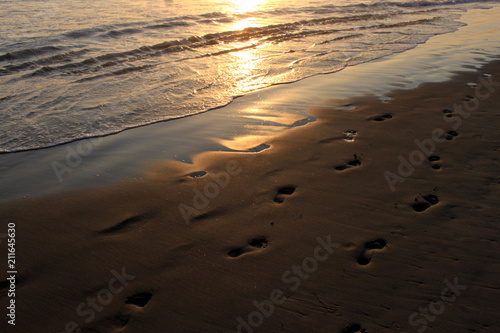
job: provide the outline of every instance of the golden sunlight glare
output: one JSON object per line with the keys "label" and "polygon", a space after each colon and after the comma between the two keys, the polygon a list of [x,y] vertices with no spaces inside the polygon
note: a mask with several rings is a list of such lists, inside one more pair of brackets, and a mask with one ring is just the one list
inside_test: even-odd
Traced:
{"label": "golden sunlight glare", "polygon": [[233,6],[232,10],[236,13],[242,13],[254,11],[258,10],[260,5],[262,4],[267,0],[229,0]]}

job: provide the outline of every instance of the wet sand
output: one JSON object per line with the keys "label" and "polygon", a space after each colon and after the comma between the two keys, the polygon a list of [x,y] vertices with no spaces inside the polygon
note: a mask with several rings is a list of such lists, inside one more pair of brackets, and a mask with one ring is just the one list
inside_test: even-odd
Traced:
{"label": "wet sand", "polygon": [[[315,122],[289,130],[274,138],[234,143],[241,152],[207,152],[194,156],[192,165],[173,161],[151,163],[144,178],[110,186],[3,203],[0,207],[0,220],[15,223],[17,257],[16,332],[141,332],[494,332],[498,326],[499,215],[497,200],[500,190],[498,171],[500,62],[495,60],[476,72],[462,72],[447,82],[423,84],[414,89],[389,92],[385,101],[373,96],[331,101],[306,111],[318,118]],[[4,305],[7,301],[8,281],[3,281],[0,296]],[[3,319],[0,328],[13,330]]]}
{"label": "wet sand", "polygon": [[[475,70],[489,61],[495,60],[500,51],[497,28],[500,17],[500,5],[490,9],[472,9],[463,15],[459,20],[467,24],[454,33],[436,36],[414,49],[367,63],[357,65],[332,74],[311,77],[291,84],[280,85],[253,92],[235,100],[225,107],[192,117],[144,126],[101,138],[87,139],[46,149],[10,154],[0,154],[0,202],[20,197],[45,195],[93,186],[105,186],[130,178],[140,178],[145,164],[152,160],[170,159],[190,163],[192,156],[207,151],[230,151],[234,144],[231,140],[236,137],[247,136],[273,136],[293,126],[295,122],[307,117],[306,113],[311,106],[322,105],[325,99],[340,98],[350,98],[366,94],[381,96],[393,89],[411,89],[423,82],[439,82],[447,80],[454,72],[462,70]],[[53,163],[69,167],[58,173],[54,172]],[[84,151],[79,160],[75,152],[82,151],[82,146]]]}

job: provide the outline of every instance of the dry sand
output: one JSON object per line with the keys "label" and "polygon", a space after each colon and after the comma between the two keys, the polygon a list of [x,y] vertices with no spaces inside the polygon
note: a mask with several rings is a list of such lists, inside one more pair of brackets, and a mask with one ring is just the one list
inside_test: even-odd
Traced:
{"label": "dry sand", "polygon": [[[308,110],[319,119],[262,143],[254,153],[204,153],[194,157],[194,165],[167,161],[152,165],[144,179],[112,186],[5,203],[0,208],[0,221],[16,223],[17,279],[15,331],[3,318],[0,324],[1,332],[167,332],[238,332],[285,332],[498,332],[499,328],[499,195],[500,93],[500,62],[496,61],[475,72],[460,73],[450,82],[424,84],[413,90],[393,91],[387,103],[369,95],[348,101],[331,101],[331,105]],[[2,306],[6,306],[8,283],[4,281],[0,293]],[[432,153],[422,151],[414,140],[436,147]],[[401,158],[418,164],[410,169],[400,166]],[[344,141],[346,131],[356,131],[353,142]],[[393,181],[394,191],[388,186],[387,176]]]}

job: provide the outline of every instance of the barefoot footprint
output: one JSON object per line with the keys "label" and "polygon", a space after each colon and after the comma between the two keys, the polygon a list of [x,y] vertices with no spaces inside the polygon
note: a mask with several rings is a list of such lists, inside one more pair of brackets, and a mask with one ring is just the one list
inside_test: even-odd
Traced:
{"label": "barefoot footprint", "polygon": [[353,160],[349,161],[345,164],[341,165],[335,167],[336,170],[341,171],[354,167],[360,166],[361,165],[361,161],[359,157],[355,154]]}
{"label": "barefoot footprint", "polygon": [[354,142],[354,137],[358,134],[357,131],[353,130],[347,130],[343,132],[341,136],[336,137],[332,137],[318,141],[321,143],[329,143],[340,140],[347,142]]}
{"label": "barefoot footprint", "polygon": [[392,117],[392,115],[387,113],[388,114],[379,115],[369,118],[369,120],[381,122],[382,121],[386,121],[384,120],[391,119]]}
{"label": "barefoot footprint", "polygon": [[367,242],[364,245],[362,253],[357,257],[357,260],[358,264],[363,266],[368,265],[371,261],[375,252],[383,249],[386,247],[387,243],[384,239],[375,239],[375,240]]}
{"label": "barefoot footprint", "polygon": [[258,237],[260,238],[255,238],[250,240],[246,246],[229,250],[227,254],[228,254],[229,257],[236,258],[248,252],[255,251],[255,249],[262,249],[267,247],[268,243],[269,242],[267,238],[263,237]]}
{"label": "barefoot footprint", "polygon": [[294,193],[296,188],[296,187],[291,186],[287,186],[285,187],[281,187],[278,191],[273,201],[279,204],[280,204],[284,202],[286,196],[288,196]]}
{"label": "barefoot footprint", "polygon": [[456,131],[452,130],[448,131],[445,137],[446,140],[453,140],[454,137],[458,136],[458,133]]}
{"label": "barefoot footprint", "polygon": [[454,114],[453,110],[449,109],[444,109],[442,112],[444,113],[446,117],[450,118],[453,117],[453,112]]}
{"label": "barefoot footprint", "polygon": [[423,200],[424,198],[424,202],[417,197],[413,203],[411,205],[416,212],[422,212],[434,205],[435,205],[440,202],[439,201],[438,197],[436,195],[430,194],[422,197]]}
{"label": "barefoot footprint", "polygon": [[344,333],[359,333],[357,332],[363,333],[367,331],[361,327],[361,325],[357,323],[353,323],[346,326],[341,332]]}
{"label": "barefoot footprint", "polygon": [[428,161],[431,163],[431,167],[436,170],[437,170],[441,168],[440,164],[434,162],[440,161],[440,157],[436,155],[431,155],[433,156],[428,157]]}
{"label": "barefoot footprint", "polygon": [[133,295],[129,297],[125,300],[125,304],[130,304],[134,305],[138,307],[145,307],[152,297],[154,295],[150,292],[142,292]]}

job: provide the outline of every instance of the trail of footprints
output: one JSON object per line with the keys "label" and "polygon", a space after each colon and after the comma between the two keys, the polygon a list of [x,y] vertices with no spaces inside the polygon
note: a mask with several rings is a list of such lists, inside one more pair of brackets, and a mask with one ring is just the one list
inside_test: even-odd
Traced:
{"label": "trail of footprints", "polygon": [[[267,237],[257,237],[248,241],[247,245],[242,247],[234,248],[228,250],[227,255],[232,258],[237,258],[241,256],[246,253],[262,250],[268,246],[269,241]],[[292,195],[295,192],[296,188],[295,186],[283,186],[278,189],[273,201],[278,204],[282,204],[288,196]],[[270,224],[273,225],[273,223]]]}
{"label": "trail of footprints", "polygon": [[[380,238],[364,243],[361,249],[357,252],[356,261],[361,266],[366,266],[370,264],[377,253],[384,250],[387,246],[387,240]],[[251,239],[247,245],[229,250],[227,255],[232,258],[236,258],[246,253],[262,249],[268,246],[268,239],[264,237]],[[415,212],[422,212],[439,203],[439,199],[437,195],[431,194],[417,196],[411,206]],[[280,204],[283,203],[287,196],[292,195],[295,191],[295,187],[289,186],[279,188],[273,202]],[[343,164],[336,166],[334,170],[343,171],[361,165],[361,159],[355,154],[352,159]],[[359,323],[354,323],[346,326],[341,332],[344,333],[367,332]],[[432,169],[438,170],[442,167],[438,162],[442,159],[436,155],[432,155],[427,157]],[[343,133],[343,137],[340,137],[345,141],[352,142],[358,133],[352,129]],[[381,115],[373,116],[367,120],[380,122],[393,118],[389,113]],[[451,141],[459,134],[454,130],[450,130],[445,134],[444,139]],[[453,117],[453,110],[446,109],[442,111],[446,117]],[[321,143],[329,143],[340,138],[329,138],[321,141]],[[471,96],[466,96],[468,100],[475,98]]]}
{"label": "trail of footprints", "polygon": [[[374,240],[366,242],[358,252],[356,258],[358,265],[365,266],[370,264],[377,252],[383,251],[387,246],[386,240],[379,238]],[[101,235],[111,235],[128,231],[141,225],[148,222],[151,218],[151,214],[143,214],[126,219],[115,225],[97,232]],[[267,237],[259,237],[249,240],[245,246],[231,249],[226,254],[232,258],[237,258],[246,253],[262,250],[268,246],[269,241]],[[426,195],[417,197],[411,206],[415,212],[422,212],[439,203],[438,197],[433,194]],[[134,306],[138,308],[145,308],[153,296],[153,292],[145,291],[130,296],[125,300],[125,304]],[[282,204],[286,198],[293,194],[297,188],[293,186],[285,186],[278,189],[273,201],[278,204]],[[106,319],[110,324],[121,328],[125,327],[131,319],[131,315],[120,313]],[[343,171],[361,165],[361,159],[355,154],[352,159],[341,165],[334,167],[338,171]],[[345,333],[366,332],[360,325],[355,323],[346,326],[341,332]],[[439,163],[441,157],[433,155],[427,158],[433,169],[437,170],[441,167]],[[357,134],[355,130],[350,130],[343,133],[342,140],[352,142]],[[392,114],[384,114],[368,118],[373,121],[381,122],[392,118]],[[450,130],[445,134],[445,139],[451,140],[459,135],[456,131]],[[206,175],[206,171],[199,171],[187,175],[193,178],[198,178]],[[454,112],[448,108],[442,111],[446,117],[453,117]],[[334,139],[328,139],[321,142],[330,142]],[[473,99],[472,95],[466,98]]]}

